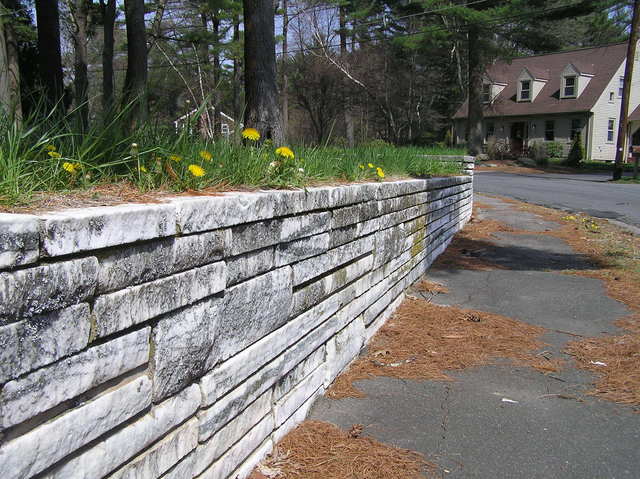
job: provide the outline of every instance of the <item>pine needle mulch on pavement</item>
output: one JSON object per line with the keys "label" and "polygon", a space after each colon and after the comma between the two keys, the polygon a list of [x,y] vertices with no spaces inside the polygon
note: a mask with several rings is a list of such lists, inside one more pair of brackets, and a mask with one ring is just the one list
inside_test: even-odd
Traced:
{"label": "pine needle mulch on pavement", "polygon": [[579,368],[594,372],[598,377],[590,394],[603,399],[634,406],[634,410],[640,412],[640,237],[622,229],[604,220],[578,213],[572,214],[500,197],[504,201],[510,203],[522,210],[537,214],[545,219],[555,221],[560,224],[559,230],[540,233],[562,238],[577,252],[586,255],[594,265],[592,270],[569,271],[565,273],[602,280],[605,285],[608,296],[625,304],[632,311],[630,315],[615,322],[617,326],[625,330],[625,334],[588,338],[570,342],[565,351],[574,357]]}
{"label": "pine needle mulch on pavement", "polygon": [[317,421],[305,421],[292,431],[279,442],[273,454],[256,467],[250,479],[420,479],[441,477],[436,466],[424,460],[423,456],[415,452],[392,447],[362,435],[362,425],[354,425],[348,433],[331,424]]}
{"label": "pine needle mulch on pavement", "polygon": [[353,382],[379,376],[414,379],[451,380],[446,372],[490,363],[494,358],[508,358],[519,364],[528,365],[544,372],[558,371],[559,361],[546,359],[543,354],[535,354],[543,345],[539,338],[545,332],[544,328],[530,325],[500,315],[448,306],[441,306],[418,298],[407,298],[390,319],[371,340],[366,354],[358,359],[342,374],[337,378],[327,392],[327,396],[336,399],[348,397],[365,397]]}

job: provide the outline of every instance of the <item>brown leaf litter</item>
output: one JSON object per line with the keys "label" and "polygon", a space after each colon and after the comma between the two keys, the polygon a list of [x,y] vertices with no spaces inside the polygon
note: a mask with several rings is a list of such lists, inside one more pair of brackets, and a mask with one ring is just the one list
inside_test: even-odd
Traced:
{"label": "brown leaf litter", "polygon": [[421,291],[433,295],[441,294],[445,294],[450,291],[442,284],[426,280],[421,281],[423,282],[418,283],[415,287],[418,291]]}
{"label": "brown leaf litter", "polygon": [[594,266],[592,270],[565,271],[569,274],[598,279],[605,284],[608,296],[626,305],[633,312],[628,316],[613,323],[627,332],[623,334],[581,339],[570,342],[565,351],[574,357],[578,367],[595,373],[598,377],[590,394],[603,399],[634,406],[640,413],[640,237],[623,230],[607,221],[580,214],[567,215],[567,213],[506,198],[498,198],[525,211],[532,212],[547,220],[555,221],[560,225],[559,229],[542,233],[563,239],[577,252],[585,255]]}
{"label": "brown leaf litter", "polygon": [[415,452],[390,446],[362,435],[362,425],[354,425],[348,433],[329,423],[308,420],[303,422],[280,441],[273,454],[256,467],[249,479],[420,479],[441,477],[436,466],[426,461],[423,456]]}
{"label": "brown leaf litter", "polygon": [[392,317],[374,337],[368,347],[368,352],[353,363],[348,370],[338,377],[327,392],[327,396],[335,399],[365,396],[354,384],[355,381],[381,376],[411,379],[451,380],[446,372],[486,364],[495,358],[508,358],[519,364],[528,365],[543,372],[557,371],[560,365],[558,360],[534,353],[544,345],[539,338],[545,332],[544,328],[534,326],[496,314],[434,304],[417,298],[407,298]]}

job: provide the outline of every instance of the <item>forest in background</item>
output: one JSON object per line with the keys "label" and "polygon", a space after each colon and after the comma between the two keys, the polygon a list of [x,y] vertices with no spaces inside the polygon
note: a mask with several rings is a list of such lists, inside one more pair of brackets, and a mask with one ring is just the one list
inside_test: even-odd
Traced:
{"label": "forest in background", "polygon": [[[630,1],[574,0],[365,0],[329,2],[290,0],[263,1],[209,0],[1,0],[0,65],[9,72],[0,83],[0,102],[15,119],[49,115],[55,106],[66,114],[73,112],[73,127],[82,131],[105,122],[124,108],[138,121],[169,127],[180,117],[198,109],[205,134],[221,135],[222,113],[247,124],[246,66],[253,62],[253,71],[263,72],[263,60],[273,54],[268,45],[256,45],[248,52],[245,41],[247,7],[274,29],[278,92],[270,101],[278,106],[283,136],[292,143],[352,145],[377,139],[394,144],[428,145],[449,142],[450,117],[468,93],[470,73],[497,59],[625,41],[630,20]],[[274,96],[273,90],[260,96]]]}

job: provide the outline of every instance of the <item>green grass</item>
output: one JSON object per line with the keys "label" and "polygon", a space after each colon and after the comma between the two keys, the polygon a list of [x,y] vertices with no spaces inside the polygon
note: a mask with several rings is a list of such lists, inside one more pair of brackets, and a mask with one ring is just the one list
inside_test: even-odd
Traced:
{"label": "green grass", "polygon": [[213,142],[158,126],[148,126],[127,134],[122,117],[117,117],[109,124],[94,128],[83,134],[75,132],[71,120],[54,121],[52,117],[41,119],[27,119],[21,127],[0,118],[0,202],[10,205],[28,202],[34,193],[81,190],[100,184],[130,181],[142,191],[165,189],[177,191],[205,188],[222,184],[228,187],[251,186],[279,188],[304,186],[331,181],[360,181],[402,176],[448,175],[460,173],[460,165],[427,159],[423,155],[462,155],[465,151],[454,149],[406,147],[396,147],[375,143],[350,149],[334,147],[291,147],[295,154],[295,158],[285,158],[275,153],[276,147],[267,141],[261,145],[236,143],[221,140]]}
{"label": "green grass", "polygon": [[[596,161],[582,161],[578,169],[588,172],[591,171],[613,171],[614,164],[612,162]],[[549,160],[549,166],[566,166],[566,160],[559,158],[553,158]],[[623,165],[623,171],[633,171],[633,165],[628,163]]]}
{"label": "green grass", "polygon": [[619,180],[613,182],[615,183],[626,184],[640,184],[640,179],[635,179],[631,177],[625,177]]}

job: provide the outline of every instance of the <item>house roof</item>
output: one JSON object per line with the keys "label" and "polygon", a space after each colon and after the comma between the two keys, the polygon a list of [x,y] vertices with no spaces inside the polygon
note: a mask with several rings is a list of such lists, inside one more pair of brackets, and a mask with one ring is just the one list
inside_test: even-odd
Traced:
{"label": "house roof", "polygon": [[[484,116],[489,117],[568,113],[590,111],[626,57],[627,43],[620,43],[600,47],[518,58],[509,62],[498,62],[487,69],[487,76],[496,83],[508,84],[503,91],[489,104],[484,107]],[[577,99],[560,99],[561,77],[563,71],[570,63],[583,74],[593,75],[584,91]],[[537,78],[548,78],[548,80],[533,102],[517,102],[517,78],[525,67]],[[466,100],[453,117],[456,119],[467,118],[468,104]]]}
{"label": "house roof", "polygon": [[640,105],[629,115],[628,120],[631,121],[640,121]]}

